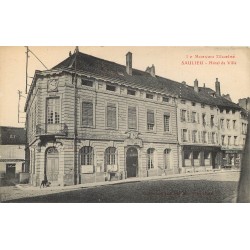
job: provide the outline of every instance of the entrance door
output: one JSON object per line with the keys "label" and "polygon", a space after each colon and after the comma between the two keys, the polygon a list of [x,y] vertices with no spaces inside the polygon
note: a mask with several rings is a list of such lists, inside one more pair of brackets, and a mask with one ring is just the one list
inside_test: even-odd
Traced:
{"label": "entrance door", "polygon": [[9,179],[13,179],[15,178],[16,168],[16,164],[6,164],[6,178]]}
{"label": "entrance door", "polygon": [[127,178],[134,177],[138,176],[137,175],[138,163],[138,152],[136,148],[134,147],[130,147],[132,148],[128,148],[126,155],[126,164],[127,174]]}
{"label": "entrance door", "polygon": [[58,152],[56,148],[52,147],[47,150],[46,157],[46,164],[45,175],[47,176],[47,180],[50,181],[56,181],[58,180],[59,168],[59,157]]}

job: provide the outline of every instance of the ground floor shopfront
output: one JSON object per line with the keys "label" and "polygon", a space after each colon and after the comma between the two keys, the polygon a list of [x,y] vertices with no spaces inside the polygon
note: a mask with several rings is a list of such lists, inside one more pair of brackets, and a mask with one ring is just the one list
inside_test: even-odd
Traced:
{"label": "ground floor shopfront", "polygon": [[69,185],[118,180],[129,178],[165,175],[169,175],[179,173],[178,156],[178,144],[173,144],[146,142],[139,139],[128,139],[124,141],[116,141],[84,140],[78,139],[74,147],[74,140],[66,139],[52,139],[54,140],[38,141],[35,142],[27,148],[27,156],[29,164],[30,180],[31,184],[38,186],[45,177],[54,185]]}
{"label": "ground floor shopfront", "polygon": [[222,167],[227,168],[240,168],[241,164],[242,156],[242,150],[237,149],[235,150],[229,150],[223,149],[222,152]]}
{"label": "ground floor shopfront", "polygon": [[196,172],[211,171],[211,170],[220,168],[221,164],[221,152],[220,147],[198,146],[188,145],[184,145],[182,146],[181,147],[181,152],[182,172],[185,173],[192,172]]}

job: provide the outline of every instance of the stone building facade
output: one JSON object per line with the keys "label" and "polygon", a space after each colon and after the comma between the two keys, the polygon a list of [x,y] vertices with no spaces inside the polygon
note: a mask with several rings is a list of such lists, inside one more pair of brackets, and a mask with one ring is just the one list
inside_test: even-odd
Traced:
{"label": "stone building facade", "polygon": [[[54,185],[71,185],[83,183],[109,181],[135,177],[143,177],[175,174],[183,172],[212,170],[221,166],[221,150],[219,122],[220,116],[219,107],[230,107],[238,111],[239,106],[224,98],[210,89],[198,87],[198,81],[194,82],[194,87],[155,75],[155,66],[147,67],[146,72],[132,68],[132,53],[128,52],[126,56],[126,64],[122,65],[78,52],[76,52],[50,70],[36,72],[25,104],[27,136],[26,156],[31,177],[30,180],[33,185],[39,185],[42,179],[46,178]],[[218,81],[215,82],[218,89]]]}

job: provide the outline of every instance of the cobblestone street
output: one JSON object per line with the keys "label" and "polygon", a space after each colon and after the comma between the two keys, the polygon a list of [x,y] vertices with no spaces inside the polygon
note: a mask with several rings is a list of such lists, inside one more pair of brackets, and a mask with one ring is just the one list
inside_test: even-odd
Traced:
{"label": "cobblestone street", "polygon": [[74,202],[93,203],[103,202],[107,203],[114,202],[119,203],[130,202],[137,203],[166,202],[175,203],[199,202],[206,203],[235,202],[239,176],[239,172],[230,171],[221,172],[186,176],[187,177],[176,177],[163,179],[139,180],[131,180],[131,182],[123,182],[106,185],[83,187],[79,186],[46,188],[42,189],[38,187],[29,187],[21,189],[17,187],[1,187],[1,202],[50,202],[54,203],[61,202],[65,203],[67,202],[76,203]]}

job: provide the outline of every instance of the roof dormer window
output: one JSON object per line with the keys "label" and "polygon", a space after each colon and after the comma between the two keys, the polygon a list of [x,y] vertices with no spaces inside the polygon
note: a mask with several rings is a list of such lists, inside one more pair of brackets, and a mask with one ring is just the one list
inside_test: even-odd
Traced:
{"label": "roof dormer window", "polygon": [[115,92],[116,90],[116,86],[109,84],[106,85],[106,90]]}

